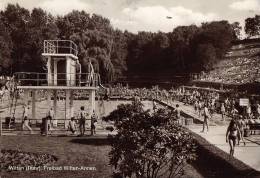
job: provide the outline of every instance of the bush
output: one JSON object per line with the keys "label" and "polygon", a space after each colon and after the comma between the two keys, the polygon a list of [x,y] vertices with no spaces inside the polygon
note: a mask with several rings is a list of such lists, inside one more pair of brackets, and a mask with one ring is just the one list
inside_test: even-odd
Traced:
{"label": "bush", "polygon": [[44,166],[53,164],[57,159],[56,157],[48,154],[32,153],[28,152],[24,152],[17,150],[1,150],[0,153],[0,170],[8,170],[9,166],[15,166],[19,167],[34,166],[32,167]]}
{"label": "bush", "polygon": [[108,116],[103,120],[110,121],[114,121],[118,133],[113,138],[111,142],[112,146],[112,149],[110,153],[110,164],[114,166],[117,172],[117,175],[120,174],[124,177],[130,177],[134,175],[141,178],[172,177],[176,177],[183,174],[183,168],[187,161],[195,160],[196,156],[195,152],[196,150],[195,143],[191,135],[176,123],[176,119],[172,110],[160,109],[155,112],[145,111],[144,110],[141,102],[134,102],[131,104],[122,104]]}

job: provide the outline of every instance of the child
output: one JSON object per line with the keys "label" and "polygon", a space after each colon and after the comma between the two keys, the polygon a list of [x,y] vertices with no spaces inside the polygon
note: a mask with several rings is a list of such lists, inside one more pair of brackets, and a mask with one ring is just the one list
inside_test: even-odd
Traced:
{"label": "child", "polygon": [[73,116],[69,122],[68,129],[73,133],[71,134],[75,134],[76,130],[76,123],[74,118]]}

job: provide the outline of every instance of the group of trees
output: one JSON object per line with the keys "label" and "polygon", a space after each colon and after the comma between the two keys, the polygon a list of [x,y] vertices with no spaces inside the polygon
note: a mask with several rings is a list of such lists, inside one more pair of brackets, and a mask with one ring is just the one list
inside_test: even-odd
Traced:
{"label": "group of trees", "polygon": [[245,21],[245,33],[246,33],[248,37],[254,37],[258,36],[259,38],[260,32],[260,15],[255,15],[255,17],[249,18],[248,17]]}
{"label": "group of trees", "polygon": [[0,43],[4,44],[1,48],[1,73],[8,75],[18,71],[43,71],[43,61],[41,57],[43,40],[57,38],[58,33],[58,29],[56,25],[53,17],[45,12],[41,9],[33,9],[31,13],[26,9],[22,8],[18,5],[8,5],[5,11],[1,11],[0,16],[0,24],[1,28],[0,37]]}
{"label": "group of trees", "polygon": [[210,70],[214,63],[222,58],[231,45],[231,42],[237,38],[237,35],[233,24],[230,24],[226,21],[219,21],[215,22],[204,23],[199,27],[194,25],[186,26],[180,26],[174,29],[173,32],[167,33],[158,32],[158,33],[141,32],[134,36],[134,37],[129,44],[129,54],[127,59],[129,72],[144,74],[144,73],[148,73],[149,75],[158,73],[162,75],[162,70],[166,75],[170,75],[176,73],[200,72],[202,70]]}
{"label": "group of trees", "polygon": [[[112,27],[108,19],[95,14],[91,15],[84,11],[73,11],[63,16],[54,16],[39,8],[35,8],[31,11],[17,5],[9,4],[6,9],[0,12],[0,70],[1,74],[11,75],[15,72],[21,71],[40,72],[44,72],[44,62],[41,55],[43,47],[43,40],[50,39],[71,39],[79,46],[79,59],[83,66],[83,71],[86,70],[86,65],[89,60],[93,63],[96,71],[100,73],[103,80],[108,82],[117,76],[141,75],[147,75],[151,76],[160,75],[166,75],[171,76],[180,73],[199,72],[203,70],[210,70],[215,62],[221,59],[230,46],[232,41],[240,37],[241,26],[236,22],[231,24],[227,21],[217,21],[204,23],[200,26],[193,25],[187,26],[179,26],[169,33],[159,32],[155,33],[147,32],[141,32],[134,34],[127,31],[121,31]],[[247,19],[246,22],[246,32],[251,35],[259,33],[259,27],[254,25],[260,21]],[[258,32],[252,31],[251,25],[258,29]],[[257,15],[254,19],[259,19]]]}
{"label": "group of trees", "polygon": [[47,39],[70,39],[75,41],[79,47],[79,57],[80,61],[83,65],[83,72],[86,68],[88,60],[92,61],[97,71],[102,73],[107,81],[113,77],[114,71],[114,67],[111,61],[111,53],[113,37],[113,31],[111,26],[109,20],[95,14],[91,16],[85,12],[74,11],[64,16],[55,17],[39,8],[35,8],[31,11],[21,7],[17,4],[15,5],[9,4],[5,10],[0,12],[0,55],[1,59],[0,66],[1,73],[7,75],[11,75],[15,72],[23,71],[38,72],[44,72],[45,68],[45,64],[41,55],[43,48],[43,41]]}

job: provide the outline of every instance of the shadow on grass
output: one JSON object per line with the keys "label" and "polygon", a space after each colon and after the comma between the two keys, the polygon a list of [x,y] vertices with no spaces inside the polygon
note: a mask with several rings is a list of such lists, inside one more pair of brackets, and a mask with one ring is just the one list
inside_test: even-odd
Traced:
{"label": "shadow on grass", "polygon": [[101,137],[103,138],[94,137],[96,138],[92,137],[84,137],[80,138],[73,139],[69,142],[80,144],[90,145],[99,146],[110,145],[110,141],[109,138],[105,137],[107,138]]}

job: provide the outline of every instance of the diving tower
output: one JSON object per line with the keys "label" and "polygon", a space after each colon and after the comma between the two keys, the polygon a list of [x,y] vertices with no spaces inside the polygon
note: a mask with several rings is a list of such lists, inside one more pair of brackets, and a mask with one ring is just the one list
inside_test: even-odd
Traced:
{"label": "diving tower", "polygon": [[88,92],[90,108],[88,108],[90,116],[95,108],[95,91],[99,88],[100,82],[100,77],[98,73],[95,73],[92,65],[90,60],[87,67],[89,71],[86,73],[82,73],[81,66],[78,60],[78,50],[77,46],[73,41],[67,40],[44,40],[44,47],[42,55],[43,58],[46,63],[46,72],[42,73],[32,72],[19,72],[14,74],[15,80],[17,84],[16,88],[24,90],[25,98],[31,96],[32,119],[36,119],[36,97],[37,90],[43,90],[47,91],[49,107],[49,110],[51,106],[51,102],[53,102],[54,117],[56,117],[57,109],[57,93],[61,90],[65,92],[65,126],[67,125],[66,121],[70,119],[73,114],[74,109],[73,108],[74,92],[81,90]]}

